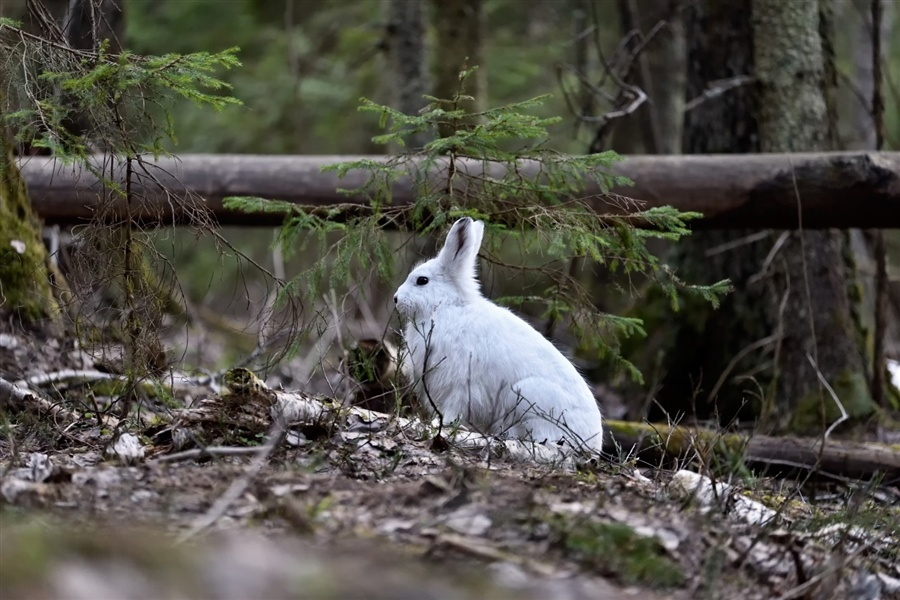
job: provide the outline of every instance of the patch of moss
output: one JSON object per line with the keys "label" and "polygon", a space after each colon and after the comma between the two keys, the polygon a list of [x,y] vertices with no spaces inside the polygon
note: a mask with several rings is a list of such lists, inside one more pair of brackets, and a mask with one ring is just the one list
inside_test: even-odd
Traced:
{"label": "patch of moss", "polygon": [[891,383],[890,371],[885,376],[887,383],[887,400],[890,407],[895,410],[900,410],[900,390]]}
{"label": "patch of moss", "polygon": [[[0,536],[0,581],[4,582],[4,587],[15,588],[23,582],[32,581],[39,578],[43,574],[51,559],[52,552],[47,540],[39,534],[32,523],[28,530],[24,532],[20,530],[16,536],[8,535]],[[17,519],[6,514],[0,514],[0,526],[10,527]]]}
{"label": "patch of moss", "polygon": [[574,523],[562,521],[555,524],[563,550],[586,567],[599,572],[605,576],[614,576],[626,585],[640,585],[656,588],[678,587],[684,583],[684,574],[678,565],[666,555],[665,550],[655,538],[640,535],[627,525],[616,523],[603,523],[592,521]]}
{"label": "patch of moss", "polygon": [[50,289],[46,282],[46,272],[40,261],[41,250],[33,250],[36,242],[24,245],[25,251],[21,254],[14,250],[12,244],[16,242],[22,242],[21,236],[10,230],[8,226],[2,226],[0,230],[0,278],[4,283],[5,305],[11,308],[27,322],[36,322],[54,314],[51,310]]}
{"label": "patch of moss", "polygon": [[86,387],[96,396],[107,397],[117,397],[122,395],[127,391],[129,386],[127,380],[111,379],[99,380],[90,382]]}
{"label": "patch of moss", "polygon": [[32,210],[25,185],[13,158],[11,140],[7,137],[5,128],[0,128],[0,279],[3,283],[3,306],[12,310],[27,322],[36,322],[46,318],[57,319],[60,312],[50,290],[49,275],[46,265],[47,254],[40,235],[40,226]]}
{"label": "patch of moss", "polygon": [[772,510],[779,511],[785,516],[792,519],[801,519],[809,517],[812,510],[811,506],[801,500],[794,499],[782,493],[775,493],[762,490],[743,490],[743,495],[759,502]]}

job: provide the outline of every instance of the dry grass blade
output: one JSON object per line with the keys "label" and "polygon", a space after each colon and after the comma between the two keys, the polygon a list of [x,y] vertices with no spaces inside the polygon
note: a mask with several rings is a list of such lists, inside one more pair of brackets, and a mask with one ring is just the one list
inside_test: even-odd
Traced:
{"label": "dry grass blade", "polygon": [[827,439],[835,427],[848,419],[848,414],[840,400],[832,387],[825,378],[819,369],[811,355],[807,352],[807,358],[814,369],[820,382],[827,391],[841,412],[841,416],[827,428],[824,434],[824,438]]}

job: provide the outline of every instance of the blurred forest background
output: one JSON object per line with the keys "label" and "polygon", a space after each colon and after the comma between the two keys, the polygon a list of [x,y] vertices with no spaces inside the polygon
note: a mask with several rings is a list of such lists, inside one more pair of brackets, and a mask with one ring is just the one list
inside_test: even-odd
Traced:
{"label": "blurred forest background", "polygon": [[[447,69],[455,80],[459,49],[446,44],[466,31],[470,64],[480,68],[472,84],[480,106],[495,106],[548,93],[553,95],[537,111],[542,116],[562,116],[546,143],[559,151],[578,154],[610,149],[623,154],[675,154],[685,152],[753,152],[762,150],[753,119],[756,100],[742,40],[750,34],[749,0],[440,0],[418,4],[421,13],[413,22],[422,30],[410,31],[399,0],[117,0],[125,14],[119,38],[124,48],[139,54],[214,52],[238,45],[243,66],[221,74],[243,105],[218,112],[183,102],[171,108],[178,143],[168,148],[176,154],[217,153],[352,155],[385,153],[371,138],[381,132],[377,120],[357,110],[361,96],[404,110],[415,109],[422,92],[446,98]],[[654,409],[649,404],[667,372],[668,409],[697,411],[694,374],[706,372],[704,416],[717,411],[715,394],[726,391],[715,378],[746,371],[751,380],[770,359],[744,352],[771,333],[748,324],[764,309],[758,306],[740,323],[714,320],[705,308],[687,305],[688,343],[667,312],[652,308],[653,296],[636,308],[635,298],[607,302],[609,311],[628,311],[645,319],[651,336],[624,348],[645,372],[647,389],[630,392],[647,401],[622,410],[634,418]],[[230,319],[230,328],[249,334],[222,348],[214,362],[196,366],[222,368],[252,352],[259,339],[246,319],[272,298],[270,285],[217,251],[212,240],[197,240],[190,231],[160,232],[158,243],[171,257],[189,302],[200,311]],[[834,150],[874,149],[871,0],[821,0],[822,21],[832,33],[824,53],[833,52]],[[752,303],[756,292],[744,294],[760,264],[734,270],[728,262],[751,264],[730,254],[707,261],[710,249],[751,237],[757,232],[727,231],[702,234],[694,247],[673,257],[693,282],[710,283],[726,276],[736,280],[738,301]],[[881,30],[884,47],[884,150],[900,150],[900,4],[887,0]],[[278,275],[287,277],[318,257],[300,254],[285,259],[272,251],[273,231],[244,228],[226,230],[224,235]],[[857,258],[865,293],[856,312],[869,336],[862,344],[865,355],[872,352],[872,274],[865,259]],[[400,79],[405,58],[400,48],[411,39],[419,39],[421,66],[412,95]],[[381,325],[392,315],[386,290],[376,290],[369,298],[369,320]],[[900,261],[900,239],[892,231],[885,234],[891,264]],[[580,357],[595,379],[617,382],[590,357]],[[810,382],[780,391],[800,399],[815,383],[814,373]],[[627,86],[635,84],[647,92],[648,101],[635,104]],[[595,91],[582,84],[580,73],[607,81]],[[865,236],[853,234],[846,239],[847,247],[866,246]],[[725,405],[737,407],[747,404],[745,388]],[[4,0],[8,17],[26,2]],[[764,256],[778,237],[776,232],[759,246]],[[855,394],[859,385],[854,373],[844,392]],[[615,404],[615,393],[599,390],[607,405]],[[740,414],[736,407],[719,416],[726,421]],[[615,110],[625,113],[617,119],[596,118]],[[491,295],[507,292],[500,281]],[[628,81],[603,76],[616,71]],[[284,383],[303,386],[303,376]],[[659,357],[677,347],[679,356]],[[750,414],[760,414],[760,398]],[[201,362],[192,349],[187,359]],[[398,265],[398,283],[406,266]],[[726,306],[725,315],[741,312]],[[352,335],[375,335],[372,329]],[[424,254],[428,243],[414,248]]]}
{"label": "blurred forest background", "polygon": [[[0,0],[0,47],[0,364],[0,596],[39,597],[164,597],[179,587],[238,597],[272,597],[270,583],[309,598],[309,590],[381,597],[460,597],[435,572],[485,598],[480,563],[515,596],[590,598],[627,596],[637,598],[875,598],[899,593],[900,397],[884,360],[900,358],[900,229],[761,230],[732,219],[729,230],[699,227],[675,243],[651,235],[685,231],[667,206],[674,228],[642,216],[596,217],[607,196],[575,197],[553,177],[552,159],[539,163],[544,180],[508,179],[466,187],[451,166],[417,217],[383,215],[353,221],[358,205],[328,220],[297,210],[294,243],[282,248],[278,229],[258,226],[215,228],[201,210],[186,227],[134,216],[168,162],[153,163],[163,112],[171,116],[177,139],[164,144],[175,154],[263,154],[242,179],[229,170],[218,182],[273,180],[272,155],[380,156],[399,149],[373,143],[379,114],[357,110],[363,97],[410,115],[424,106],[423,94],[452,99],[466,66],[480,67],[465,83],[475,100],[468,113],[551,94],[535,113],[562,117],[543,142],[579,181],[602,170],[606,149],[625,155],[732,154],[752,171],[759,153],[776,154],[760,178],[735,184],[733,163],[649,188],[663,202],[676,184],[707,178],[750,219],[776,205],[843,219],[856,201],[897,202],[900,161],[900,0]],[[412,235],[472,204],[491,225],[480,255],[485,295],[503,298],[574,360],[602,405],[606,451],[613,460],[541,465],[511,463],[544,454],[455,432],[456,427],[378,418],[345,408],[348,403],[404,414],[408,395],[385,348],[399,342],[392,295],[414,261],[432,254],[440,240]],[[535,131],[535,122],[500,110],[498,119],[432,117],[436,163],[456,165],[454,154],[503,165],[488,134],[467,145],[454,141],[484,130],[520,152],[507,132]],[[307,271],[345,268],[328,243],[351,239],[350,278],[316,287]],[[162,211],[195,207],[211,178],[200,178],[195,196],[161,185]],[[90,206],[93,222],[53,221],[34,198],[66,208]],[[273,543],[287,533],[311,544],[263,546],[248,537],[206,537],[245,528]],[[182,554],[125,525],[133,522],[177,535]],[[392,568],[429,566],[398,594]],[[396,252],[395,272],[380,280],[374,267],[384,247]],[[735,289],[725,297],[694,291],[728,279]],[[650,156],[645,174],[658,175],[663,164],[691,162]],[[233,66],[215,73],[233,87],[220,90],[204,68]],[[672,273],[690,285],[670,285],[678,311],[663,287]],[[596,327],[598,344],[585,343],[585,321]],[[233,166],[241,161],[202,157],[197,163]],[[573,209],[570,221],[534,218]],[[711,198],[681,184],[681,198]],[[477,203],[491,190],[508,203]],[[290,185],[317,177],[296,169]],[[622,355],[644,374],[629,378]],[[239,46],[240,68],[225,50]],[[356,551],[380,560],[356,564]],[[797,168],[797,152],[816,156]],[[266,379],[266,391],[241,366]]]}
{"label": "blurred forest background", "polygon": [[[215,51],[239,45],[243,68],[223,74],[245,106],[218,114],[188,104],[175,110],[179,152],[294,154],[380,154],[384,150],[370,141],[379,131],[377,120],[356,111],[361,95],[389,105],[392,100],[386,49],[387,0],[125,0],[126,47],[137,53]],[[687,8],[690,3],[661,0],[488,0],[467,3],[480,6],[484,21],[483,71],[486,81],[482,102],[490,107],[547,93],[554,95],[541,109],[545,116],[562,116],[568,119],[556,127],[548,144],[564,152],[584,153],[595,134],[589,127],[577,127],[559,87],[558,66],[592,61],[588,68],[601,70],[596,50],[583,48],[585,40],[593,47],[595,34],[606,56],[613,57],[625,34],[633,29],[623,8],[629,6],[642,21],[633,25],[647,35],[658,21]],[[834,0],[836,66],[839,78],[840,148],[864,148],[872,129],[865,78],[871,79],[870,49],[871,23],[868,0]],[[887,95],[885,150],[900,149],[900,35],[886,35],[885,44]],[[652,101],[637,109],[618,129],[610,147],[622,154],[647,152],[639,135],[633,135],[635,123],[646,120],[653,109]],[[433,72],[443,53],[435,44],[434,2],[422,2],[426,15],[425,47],[427,63]],[[898,5],[886,1],[885,30],[897,32]],[[647,48],[652,62],[660,56],[653,47],[667,42],[665,31]],[[680,73],[655,69],[653,77],[684,77]]]}

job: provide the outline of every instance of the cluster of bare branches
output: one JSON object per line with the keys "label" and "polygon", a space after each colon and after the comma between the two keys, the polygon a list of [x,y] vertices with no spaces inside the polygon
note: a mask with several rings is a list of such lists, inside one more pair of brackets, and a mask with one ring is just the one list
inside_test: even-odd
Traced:
{"label": "cluster of bare branches", "polygon": [[[575,118],[576,134],[581,124],[587,124],[594,133],[589,149],[592,154],[607,149],[614,128],[623,118],[633,114],[641,107],[654,101],[650,85],[652,79],[645,51],[665,32],[672,29],[683,5],[672,10],[670,14],[654,23],[645,33],[639,27],[636,7],[627,1],[621,3],[626,32],[610,55],[604,52],[600,34],[600,20],[595,3],[589,3],[591,20],[589,25],[586,18],[588,10],[582,10],[582,18],[576,20],[576,33],[572,43],[576,47],[574,63],[560,63],[557,68],[558,83],[570,111]],[[703,92],[683,105],[682,111],[687,112],[706,102],[739,87],[751,84],[757,80],[748,74],[710,82]],[[652,111],[646,115],[650,132],[648,142],[652,153],[659,153],[660,123]],[[594,75],[594,64],[599,66],[599,75]],[[589,47],[595,56],[589,56]]]}
{"label": "cluster of bare branches", "polygon": [[[145,194],[164,195],[167,206],[159,206],[169,215],[176,214],[200,236],[211,236],[220,255],[232,254],[239,270],[250,267],[263,274],[271,300],[263,303],[256,317],[258,329],[293,330],[299,307],[290,296],[274,301],[284,290],[283,280],[232,245],[217,229],[214,216],[197,193],[168,193],[167,185],[178,178],[155,159],[166,153],[165,141],[173,136],[168,110],[175,98],[182,97],[219,108],[238,102],[231,97],[205,92],[228,87],[212,73],[238,64],[232,53],[187,55],[139,56],[121,50],[122,11],[118,0],[74,0],[59,15],[45,3],[28,0],[21,24],[7,20],[0,23],[0,109],[13,128],[19,155],[49,154],[57,158],[60,172],[75,165],[97,180],[93,221],[64,232],[49,230],[57,295],[80,342],[106,369],[127,374],[134,380],[161,375],[173,362],[160,339],[175,326],[180,327],[203,317],[185,296],[173,261],[177,237],[155,227],[169,221],[161,216],[145,225],[138,215],[146,209]],[[127,398],[137,395],[141,387],[133,384]]]}
{"label": "cluster of bare branches", "polygon": [[[579,64],[560,63],[557,68],[558,81],[568,107],[579,123],[586,123],[595,127],[596,132],[590,147],[591,152],[599,152],[606,148],[615,120],[631,114],[647,101],[648,95],[642,88],[631,82],[633,72],[637,68],[639,55],[647,46],[668,24],[664,21],[658,22],[646,35],[637,30],[630,31],[619,43],[611,57],[607,57],[603,49],[599,32],[599,20],[596,6],[591,2],[593,23],[585,29],[577,33],[575,43],[583,46],[586,39],[590,39],[602,70],[599,77],[591,77],[586,51],[579,52]],[[574,80],[574,86],[566,80]]]}

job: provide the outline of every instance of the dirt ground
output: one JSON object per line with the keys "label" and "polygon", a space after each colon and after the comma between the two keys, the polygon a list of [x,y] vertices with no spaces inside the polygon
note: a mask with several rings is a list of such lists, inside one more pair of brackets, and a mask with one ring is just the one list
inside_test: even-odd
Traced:
{"label": "dirt ground", "polygon": [[258,427],[186,427],[181,409],[227,397],[210,380],[175,376],[169,394],[148,394],[126,417],[106,419],[118,389],[96,373],[93,359],[73,343],[5,330],[0,336],[0,378],[30,392],[25,400],[0,389],[0,598],[17,598],[478,598],[639,599],[900,598],[900,494],[895,484],[817,483],[765,479],[736,467],[729,473],[678,465],[731,484],[709,498],[684,491],[685,473],[610,456],[566,465],[524,461],[491,449],[436,443],[432,436],[392,421],[349,418],[293,423],[275,446]]}

